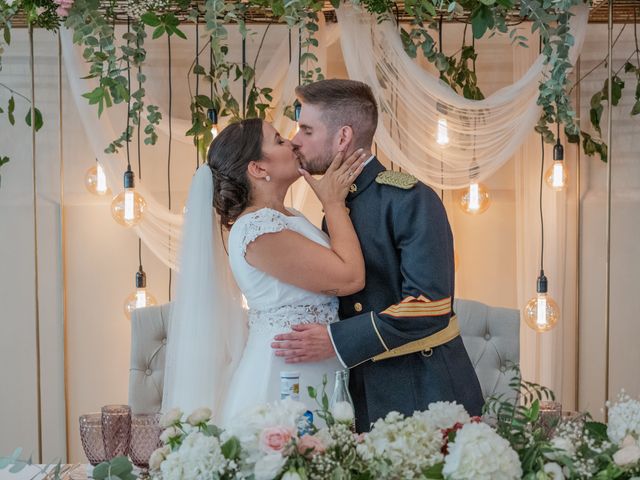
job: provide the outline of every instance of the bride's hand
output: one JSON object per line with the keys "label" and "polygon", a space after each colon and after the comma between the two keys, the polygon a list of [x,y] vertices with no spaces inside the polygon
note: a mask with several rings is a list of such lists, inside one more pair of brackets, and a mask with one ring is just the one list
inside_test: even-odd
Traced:
{"label": "bride's hand", "polygon": [[343,161],[344,156],[344,152],[338,152],[324,175],[321,179],[316,179],[304,169],[299,170],[311,187],[325,208],[331,204],[336,203],[342,206],[351,186],[364,167],[364,163],[369,155],[362,148],[353,152],[347,159]]}

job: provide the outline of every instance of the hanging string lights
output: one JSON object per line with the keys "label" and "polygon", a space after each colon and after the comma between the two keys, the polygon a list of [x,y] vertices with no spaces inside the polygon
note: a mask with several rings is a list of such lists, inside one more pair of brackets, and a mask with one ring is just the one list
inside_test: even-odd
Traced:
{"label": "hanging string lights", "polygon": [[96,158],[96,164],[85,172],[84,185],[88,192],[99,196],[103,196],[110,193],[107,183],[106,176],[104,170]]}
{"label": "hanging string lights", "polygon": [[568,172],[564,160],[564,148],[560,141],[560,126],[558,122],[557,127],[557,140],[553,150],[553,157],[554,163],[547,171],[545,175],[545,181],[549,187],[556,191],[562,191],[567,186]]}
{"label": "hanging string lights", "polygon": [[523,309],[523,313],[525,321],[529,327],[538,332],[541,333],[551,330],[557,323],[559,319],[559,309],[557,304],[548,293],[548,281],[545,275],[543,266],[544,254],[544,228],[542,202],[542,186],[544,167],[544,140],[541,135],[542,160],[541,161],[540,182],[539,205],[541,229],[541,244],[540,273],[537,279],[536,290],[536,296],[530,299]]}

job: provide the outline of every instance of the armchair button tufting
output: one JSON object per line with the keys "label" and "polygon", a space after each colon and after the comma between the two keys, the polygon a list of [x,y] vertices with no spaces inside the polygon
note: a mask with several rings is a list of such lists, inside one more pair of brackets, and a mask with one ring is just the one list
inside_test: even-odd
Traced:
{"label": "armchair button tufting", "polygon": [[152,374],[152,370],[151,369],[147,369],[145,372],[145,375],[150,376]]}
{"label": "armchair button tufting", "polygon": [[168,344],[167,343],[167,339],[165,338],[163,338],[161,343],[164,345]]}
{"label": "armchair button tufting", "polygon": [[491,335],[488,333],[486,333],[484,337],[487,341],[491,339]]}
{"label": "armchair button tufting", "polygon": [[500,370],[502,373],[506,372],[506,366],[502,365],[500,368]]}

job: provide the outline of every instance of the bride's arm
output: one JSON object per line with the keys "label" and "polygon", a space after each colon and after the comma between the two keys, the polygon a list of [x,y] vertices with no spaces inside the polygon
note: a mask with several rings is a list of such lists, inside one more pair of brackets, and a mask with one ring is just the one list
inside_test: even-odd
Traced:
{"label": "bride's arm", "polygon": [[331,248],[327,248],[291,230],[262,235],[248,245],[246,253],[247,262],[256,268],[269,274],[285,282],[313,292],[341,296],[353,294],[363,289],[365,282],[365,268],[360,244],[344,204],[348,189],[355,177],[359,174],[368,155],[356,152],[341,164],[336,158],[322,180],[315,180],[305,172],[305,178],[310,184],[323,204],[327,224],[331,237]]}

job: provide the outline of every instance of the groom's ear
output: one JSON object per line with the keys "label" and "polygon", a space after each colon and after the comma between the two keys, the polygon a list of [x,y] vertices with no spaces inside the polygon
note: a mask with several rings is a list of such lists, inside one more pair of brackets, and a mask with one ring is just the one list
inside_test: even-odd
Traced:
{"label": "groom's ear", "polygon": [[353,131],[352,127],[347,125],[348,126],[343,126],[339,129],[338,134],[338,151],[348,152],[348,151],[353,139]]}

